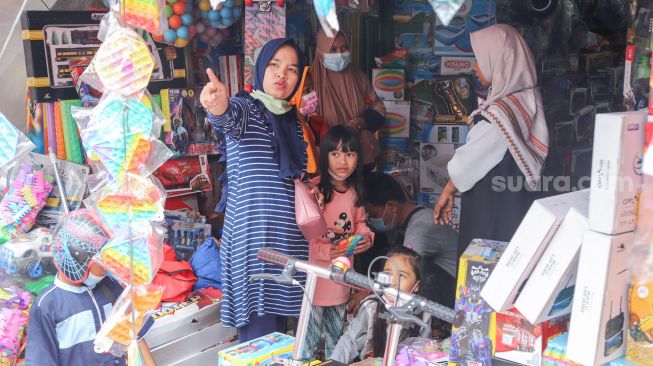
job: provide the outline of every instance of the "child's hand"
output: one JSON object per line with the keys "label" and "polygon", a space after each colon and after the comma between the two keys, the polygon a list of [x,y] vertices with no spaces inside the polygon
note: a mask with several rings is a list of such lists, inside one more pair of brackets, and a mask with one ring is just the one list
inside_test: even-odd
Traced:
{"label": "child's hand", "polygon": [[336,245],[332,245],[329,253],[331,260],[333,260],[339,257],[346,257],[347,248],[339,249],[338,247],[340,246]]}
{"label": "child's hand", "polygon": [[366,251],[372,247],[373,243],[369,234],[360,234],[362,237],[358,244],[354,250],[355,255]]}
{"label": "child's hand", "polygon": [[220,82],[214,72],[209,68],[207,68],[207,74],[209,78],[209,83],[206,84],[202,90],[200,96],[200,104],[213,115],[221,115],[225,113],[228,107],[228,91],[224,84]]}

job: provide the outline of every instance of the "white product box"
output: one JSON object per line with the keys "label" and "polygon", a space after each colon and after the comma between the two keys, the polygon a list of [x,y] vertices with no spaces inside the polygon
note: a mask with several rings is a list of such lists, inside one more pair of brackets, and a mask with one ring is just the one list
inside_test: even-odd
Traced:
{"label": "white product box", "polygon": [[628,328],[628,305],[627,301],[629,277],[630,275],[628,259],[629,251],[634,235],[630,233],[613,236],[587,231],[581,249],[575,289],[567,352],[567,358],[583,365],[602,365],[625,354]]}
{"label": "white product box", "polygon": [[645,111],[600,114],[596,114],[592,163],[590,205],[590,228],[595,231],[607,234],[615,234],[634,231],[636,223],[637,200],[642,180],[641,165],[644,140],[644,128],[647,115]]}
{"label": "white product box", "polygon": [[400,101],[404,100],[405,92],[405,71],[402,69],[380,69],[376,68],[372,70],[372,76],[373,86],[377,95],[381,100],[388,101]]}
{"label": "white product box", "polygon": [[385,123],[379,132],[389,138],[408,138],[410,134],[410,119],[411,101],[384,101],[385,111],[386,109]]}
{"label": "white product box", "polygon": [[582,206],[574,207],[569,210],[547,247],[515,302],[515,306],[524,317],[532,324],[538,324],[544,321],[562,316],[571,313],[572,304],[579,254],[585,232],[589,226],[588,216],[589,204]]}
{"label": "white product box", "polygon": [[531,273],[537,261],[547,246],[567,212],[573,207],[581,207],[588,204],[589,196],[589,189],[562,194],[538,200],[533,203],[516,231],[503,255],[482,291],[481,295],[495,311],[504,311],[512,308],[519,292]]}
{"label": "white product box", "polygon": [[422,193],[441,193],[444,187],[450,179],[447,168],[448,163],[452,158],[456,148],[460,145],[445,143],[420,143],[420,189]]}

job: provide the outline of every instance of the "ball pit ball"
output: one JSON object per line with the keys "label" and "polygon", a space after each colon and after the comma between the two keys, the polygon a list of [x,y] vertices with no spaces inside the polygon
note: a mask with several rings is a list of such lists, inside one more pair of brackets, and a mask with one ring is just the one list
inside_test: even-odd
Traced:
{"label": "ball pit ball", "polygon": [[199,7],[200,11],[205,12],[209,12],[207,11],[211,10],[211,5],[209,1],[207,0],[201,0],[199,3]]}
{"label": "ball pit ball", "polygon": [[234,15],[233,14],[232,8],[228,7],[224,7],[220,12],[220,16],[223,18],[230,18]]}
{"label": "ball pit ball", "polygon": [[226,7],[227,7],[231,8],[234,7],[235,3],[234,0],[227,0],[222,4]]}
{"label": "ball pit ball", "polygon": [[213,10],[212,10],[208,12],[208,18],[211,22],[218,21],[220,18],[220,12]]}
{"label": "ball pit ball", "polygon": [[173,15],[173,11],[172,7],[168,4],[165,7],[166,13],[166,17],[168,18]]}
{"label": "ball pit ball", "polygon": [[185,2],[181,1],[178,1],[172,5],[173,11],[175,14],[180,15],[186,13],[186,6]]}
{"label": "ball pit ball", "polygon": [[192,15],[190,14],[183,14],[181,17],[183,24],[187,26],[193,24],[194,20]]}
{"label": "ball pit ball", "polygon": [[165,40],[163,34],[151,34],[153,40],[157,42],[164,42]]}
{"label": "ball pit ball", "polygon": [[240,7],[234,7],[233,9],[232,7],[233,17],[236,19],[240,18],[242,15],[242,11]]}
{"label": "ball pit ball", "polygon": [[182,26],[177,29],[177,37],[183,39],[188,39],[190,35],[190,33],[189,29],[185,26]]}
{"label": "ball pit ball", "polygon": [[192,24],[187,27],[190,34],[190,38],[192,38],[197,34],[196,27],[194,24]]}
{"label": "ball pit ball", "polygon": [[178,28],[182,25],[182,21],[180,16],[175,14],[168,18],[168,23],[169,27],[176,30]]}
{"label": "ball pit ball", "polygon": [[212,21],[210,22],[210,26],[215,29],[216,28],[218,28],[222,26],[222,22],[221,24],[220,20],[215,20],[217,21]]}
{"label": "ball pit ball", "polygon": [[177,38],[177,33],[175,30],[171,29],[167,29],[164,33],[164,40],[169,43],[170,43],[174,42]]}
{"label": "ball pit ball", "polygon": [[195,24],[195,29],[198,34],[202,34],[206,30],[206,26],[202,23],[200,22]]}
{"label": "ball pit ball", "polygon": [[204,20],[208,20],[208,11],[201,11],[200,14],[200,18]]}

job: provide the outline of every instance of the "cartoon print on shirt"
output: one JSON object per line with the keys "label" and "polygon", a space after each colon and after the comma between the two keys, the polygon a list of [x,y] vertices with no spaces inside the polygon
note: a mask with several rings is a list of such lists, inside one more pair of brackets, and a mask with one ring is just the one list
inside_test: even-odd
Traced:
{"label": "cartoon print on shirt", "polygon": [[338,220],[334,221],[332,227],[330,227],[325,235],[326,238],[333,242],[336,242],[348,237],[351,236],[351,231],[353,224],[348,218],[347,212],[343,212],[339,214]]}

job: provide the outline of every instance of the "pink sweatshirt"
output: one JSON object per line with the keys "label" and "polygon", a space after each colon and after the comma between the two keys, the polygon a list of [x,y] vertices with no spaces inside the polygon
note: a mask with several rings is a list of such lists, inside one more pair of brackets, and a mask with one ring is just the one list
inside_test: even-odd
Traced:
{"label": "pink sweatshirt", "polygon": [[[330,250],[333,243],[356,234],[369,234],[371,239],[374,240],[374,234],[365,223],[365,212],[364,207],[355,207],[356,191],[351,187],[346,193],[340,193],[334,190],[332,200],[325,207],[324,216],[329,230],[322,238],[309,241],[309,262],[322,266],[327,266],[331,265]],[[348,301],[350,291],[348,287],[318,277],[312,305],[321,306],[332,306],[344,304]],[[350,259],[353,266],[353,257]]]}

